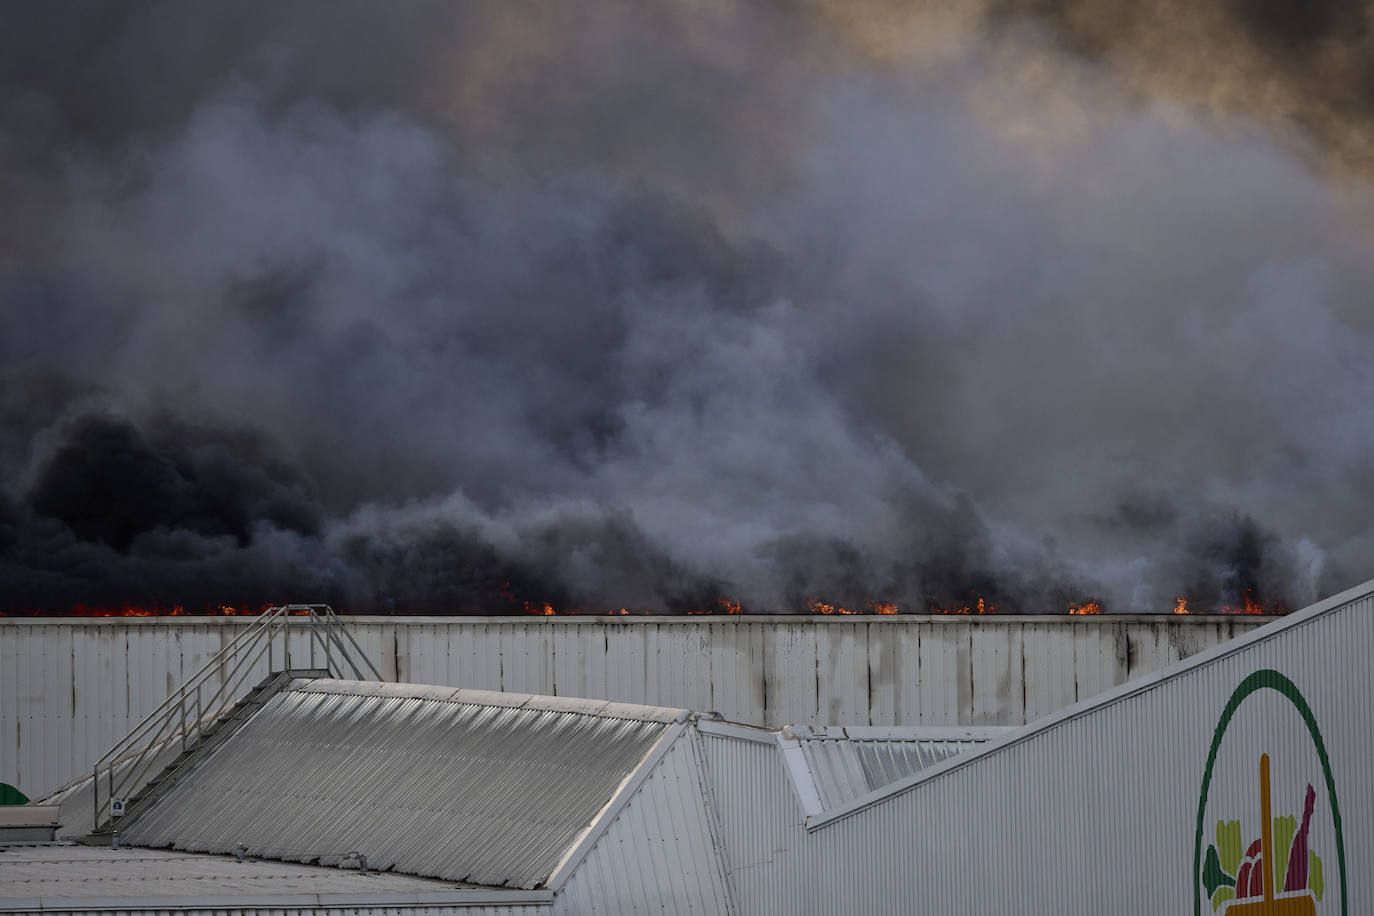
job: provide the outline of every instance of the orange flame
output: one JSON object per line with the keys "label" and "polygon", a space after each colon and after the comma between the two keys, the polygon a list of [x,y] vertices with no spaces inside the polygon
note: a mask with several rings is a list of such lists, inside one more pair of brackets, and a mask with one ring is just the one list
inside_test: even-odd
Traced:
{"label": "orange flame", "polygon": [[887,602],[876,602],[870,599],[865,602],[869,609],[874,613],[881,615],[895,615],[899,614],[899,608],[895,603]]}
{"label": "orange flame", "polygon": [[1186,599],[1182,597],[1178,597],[1172,614],[1179,615],[1185,615],[1190,613]]}
{"label": "orange flame", "polygon": [[537,604],[530,602],[524,602],[524,608],[527,614],[542,616],[553,616],[555,612],[551,604],[547,603]]}
{"label": "orange flame", "polygon": [[852,615],[860,612],[843,607],[830,604],[816,600],[808,601],[808,607],[811,613],[815,614],[828,615],[840,614],[841,615]]}
{"label": "orange flame", "polygon": [[267,609],[266,605],[261,608],[246,608],[238,609],[223,605],[188,611],[184,605],[177,605],[169,607],[145,606],[126,604],[118,606],[95,606],[78,604],[67,610],[55,613],[50,616],[77,617],[147,617],[203,615],[210,616],[255,616]]}
{"label": "orange flame", "polygon": [[725,597],[718,597],[715,605],[707,608],[688,610],[686,614],[695,616],[704,615],[714,615],[721,612],[731,615],[741,615],[746,613],[740,601],[733,601]]}
{"label": "orange flame", "polygon": [[1100,615],[1102,612],[1100,603],[1096,601],[1089,601],[1080,605],[1070,605],[1067,612],[1071,615]]}
{"label": "orange flame", "polygon": [[947,615],[980,615],[997,613],[996,606],[986,602],[984,598],[978,596],[975,602],[963,605],[953,605],[947,608],[941,608],[931,605],[930,614]]}
{"label": "orange flame", "polygon": [[1226,606],[1222,607],[1220,612],[1225,614],[1261,615],[1265,613],[1265,609],[1259,602],[1255,601],[1250,590],[1248,588],[1243,595],[1243,604],[1240,606]]}

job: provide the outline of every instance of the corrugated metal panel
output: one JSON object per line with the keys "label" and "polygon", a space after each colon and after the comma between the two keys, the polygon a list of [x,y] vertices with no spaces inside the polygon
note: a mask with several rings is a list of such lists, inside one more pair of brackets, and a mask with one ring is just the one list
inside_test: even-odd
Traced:
{"label": "corrugated metal panel", "polygon": [[[1255,627],[1256,621],[1162,618],[1024,618],[980,619],[893,617],[836,620],[827,618],[516,618],[349,618],[349,626],[385,676],[420,683],[613,699],[719,712],[730,719],[762,725],[811,724],[934,726],[1021,724]],[[94,761],[221,647],[244,622],[229,618],[131,618],[110,620],[0,619],[0,778],[36,798],[83,774]],[[293,660],[309,659],[304,635],[293,642]],[[268,673],[265,658],[250,676],[252,684]]]}
{"label": "corrugated metal panel", "polygon": [[[450,914],[549,914],[552,904],[519,899],[530,892],[478,889],[415,877],[249,859],[241,862],[228,857],[128,848],[100,848],[64,844],[10,845],[0,850],[0,913],[94,913],[261,914],[393,914],[411,916]],[[496,894],[510,898],[505,904],[492,899]]]}
{"label": "corrugated metal panel", "polygon": [[803,875],[807,838],[803,823],[804,814],[789,783],[789,777],[777,745],[701,732],[700,739],[705,758],[709,789],[719,819],[734,899],[740,913],[779,913],[863,912],[855,908],[819,909]]}
{"label": "corrugated metal panel", "polygon": [[1357,594],[1335,609],[1275,626],[1271,633],[1052,718],[1041,726],[994,743],[988,751],[958,756],[888,795],[807,832],[800,825],[797,801],[778,789],[785,777],[765,744],[704,735],[738,901],[743,912],[1027,912],[1067,914],[1194,912],[1195,842],[1200,818],[1206,848],[1216,820],[1239,820],[1246,844],[1258,834],[1258,758],[1269,753],[1286,787],[1275,784],[1274,815],[1302,815],[1302,785],[1326,786],[1321,767],[1301,716],[1274,689],[1232,722],[1206,809],[1199,811],[1203,774],[1223,710],[1243,680],[1261,670],[1277,670],[1299,687],[1321,731],[1339,799],[1346,875],[1342,878],[1331,807],[1319,799],[1310,848],[1324,859],[1325,888],[1315,913],[1374,913],[1374,894],[1361,876],[1374,851],[1374,781],[1367,778],[1374,742],[1374,683],[1367,670],[1374,651],[1374,600]]}
{"label": "corrugated metal panel", "polygon": [[146,814],[122,830],[127,843],[226,853],[243,844],[251,854],[287,859],[329,861],[359,851],[376,867],[492,886],[535,887],[545,882],[561,858],[663,734],[668,722],[685,717],[685,711],[576,700],[438,688],[311,680],[277,695],[227,743],[214,751]]}
{"label": "corrugated metal panel", "polygon": [[784,735],[784,741],[796,741],[824,810],[839,807],[884,786],[913,775],[953,756],[979,747],[1001,729],[975,737],[924,737],[921,730],[912,730],[908,736],[876,738],[851,737],[836,729],[840,734],[820,734],[814,737]]}
{"label": "corrugated metal panel", "polygon": [[84,898],[258,894],[412,894],[452,892],[455,885],[430,879],[372,871],[366,875],[355,869],[327,868],[263,860],[236,861],[233,857],[122,847],[118,849],[62,844],[8,845],[0,856],[0,900],[19,898],[76,897]]}
{"label": "corrugated metal panel", "polygon": [[558,893],[554,911],[561,914],[658,912],[670,914],[717,914],[733,912],[725,877],[723,860],[704,793],[703,776],[694,731],[686,731],[676,741]]}

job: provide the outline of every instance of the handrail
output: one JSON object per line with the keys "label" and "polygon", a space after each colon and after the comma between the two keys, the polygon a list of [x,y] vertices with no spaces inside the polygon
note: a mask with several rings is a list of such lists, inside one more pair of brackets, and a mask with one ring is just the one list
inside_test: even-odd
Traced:
{"label": "handrail", "polygon": [[360,658],[371,672],[375,681],[384,679],[369,657],[349,631],[332,612],[326,616],[317,617],[312,610],[311,617],[323,621],[325,634],[333,644],[338,647],[354,671],[356,679],[363,680],[363,671],[358,668],[354,655],[349,652],[340,635],[348,640],[356,654],[356,658]]}
{"label": "handrail", "polygon": [[[218,666],[234,653],[238,644],[253,634],[255,630],[265,626],[270,617],[281,609],[270,608],[261,614],[246,628],[238,634],[224,647],[174,692],[174,694],[193,682],[204,677],[210,668]],[[97,763],[106,763],[121,752],[124,746],[133,743],[155,717],[168,706],[164,703],[150,713],[124,738],[102,756]]]}
{"label": "handrail", "polygon": [[[345,663],[355,678],[363,679],[364,666],[376,680],[383,680],[382,675],[328,604],[274,606],[263,611],[93,764],[92,776],[95,831],[112,829],[117,815],[112,809],[106,817],[101,816],[101,783],[104,778],[106,804],[146,786],[158,761],[171,765],[162,758],[174,741],[180,740],[180,754],[184,757],[196,743],[207,739],[207,733],[239,700],[242,686],[266,655],[269,676],[291,671],[292,630],[306,629],[311,669],[328,671],[335,677],[345,676]],[[321,670],[316,662],[316,644],[324,650],[325,665]],[[281,667],[276,667],[275,645],[279,636],[281,641]]]}

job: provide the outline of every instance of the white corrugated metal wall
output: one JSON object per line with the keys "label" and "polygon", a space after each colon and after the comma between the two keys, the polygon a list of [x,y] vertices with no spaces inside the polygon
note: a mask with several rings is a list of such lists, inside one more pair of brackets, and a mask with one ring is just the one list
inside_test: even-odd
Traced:
{"label": "white corrugated metal wall", "polygon": [[[805,867],[818,865],[806,859],[808,838],[803,825],[805,816],[775,741],[768,738],[756,741],[716,733],[703,723],[701,738],[711,794],[719,816],[733,892],[741,914],[776,912],[780,913],[865,912],[859,908],[822,909],[815,906],[815,883],[824,883],[824,873],[802,878]],[[863,867],[851,854],[844,861]],[[776,880],[773,875],[785,875],[792,880]],[[818,863],[825,870],[834,866],[830,863]],[[913,906],[906,912],[922,912]]]}
{"label": "white corrugated metal wall", "polygon": [[[410,682],[605,699],[716,711],[729,719],[755,724],[976,725],[1023,723],[1224,641],[1259,624],[1243,618],[1112,617],[1092,618],[761,617],[679,618],[349,618],[351,629],[385,676]],[[67,620],[13,618],[0,620],[0,778],[37,797],[86,772],[91,763],[230,639],[243,618],[142,618]],[[309,663],[308,641],[301,635],[293,646],[293,662]],[[267,672],[265,659],[251,680]]]}
{"label": "white corrugated metal wall", "polygon": [[702,769],[693,729],[682,733],[572,874],[555,898],[554,912],[563,916],[587,913],[729,914],[735,911],[724,878],[724,860],[701,779]]}
{"label": "white corrugated metal wall", "polygon": [[[1316,913],[1374,913],[1374,894],[1361,876],[1374,853],[1374,781],[1368,776],[1374,750],[1374,680],[1368,673],[1374,646],[1374,599],[1358,595],[1326,615],[1307,620],[1168,677],[1125,688],[1103,705],[1067,711],[1027,736],[916,782],[908,789],[806,831],[781,763],[767,745],[704,733],[712,789],[719,807],[741,913],[840,912],[1028,912],[1066,914],[1194,912],[1195,846],[1202,778],[1222,711],[1242,680],[1262,669],[1278,670],[1302,691],[1322,732],[1339,798],[1349,899],[1342,902],[1338,855],[1329,838],[1321,844],[1327,890]],[[1300,738],[1282,738],[1283,715],[1265,713],[1233,736],[1247,765],[1226,777],[1240,781],[1239,799],[1257,793],[1256,763],[1262,751],[1281,761],[1305,752]],[[1274,814],[1302,814],[1299,797],[1276,798]],[[1332,830],[1332,814],[1319,800],[1314,830]],[[1227,810],[1247,824],[1246,843],[1259,831],[1255,817]],[[1323,787],[1320,771],[1303,777]]]}

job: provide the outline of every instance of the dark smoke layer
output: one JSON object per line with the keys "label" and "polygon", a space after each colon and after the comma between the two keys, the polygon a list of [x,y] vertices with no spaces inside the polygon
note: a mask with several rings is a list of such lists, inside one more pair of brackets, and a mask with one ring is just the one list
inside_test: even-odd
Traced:
{"label": "dark smoke layer", "polygon": [[1372,286],[1365,15],[1340,8],[1084,3],[959,4],[915,14],[888,4],[518,4],[287,2],[202,6],[175,2],[0,4],[0,451],[0,610],[17,613],[99,606],[207,607],[321,599],[351,612],[710,610],[724,597],[754,611],[890,602],[915,613],[985,602],[1004,612],[1054,612],[1093,599],[1116,611],[1299,606],[1368,577],[1374,492],[1374,318],[1365,293]]}

